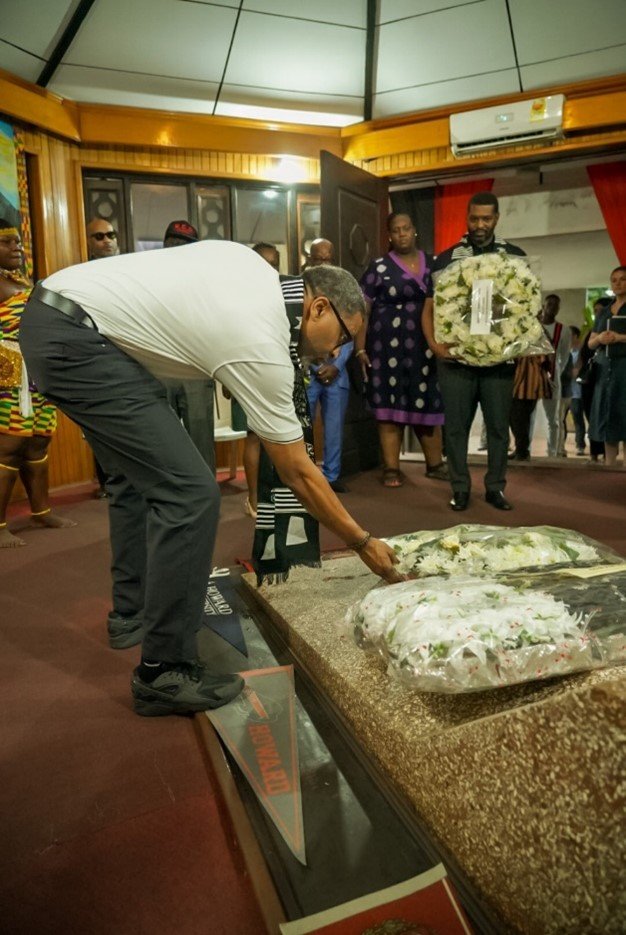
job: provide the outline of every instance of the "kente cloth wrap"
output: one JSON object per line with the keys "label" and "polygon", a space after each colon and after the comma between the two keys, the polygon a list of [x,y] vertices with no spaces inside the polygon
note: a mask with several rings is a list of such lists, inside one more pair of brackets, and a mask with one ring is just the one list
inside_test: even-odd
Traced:
{"label": "kente cloth wrap", "polygon": [[[258,585],[265,583],[281,583],[287,580],[290,568],[295,565],[320,566],[319,524],[309,515],[290,489],[284,486],[266,452],[262,448],[259,466],[257,516],[253,548],[253,566],[256,572]],[[291,331],[290,354],[294,368],[294,381],[293,398],[295,411],[302,427],[307,452],[314,461],[313,431],[304,382],[303,370],[298,354],[298,347],[303,308],[304,284],[300,277],[284,278],[281,284]]]}
{"label": "kente cloth wrap", "polygon": [[[4,388],[0,386],[0,433],[19,436],[30,436],[35,435],[50,436],[55,432],[57,421],[56,408],[31,385],[30,390],[32,414],[24,417],[20,410],[20,388]],[[0,334],[4,340],[18,341],[20,320],[31,290],[30,286],[0,303]]]}

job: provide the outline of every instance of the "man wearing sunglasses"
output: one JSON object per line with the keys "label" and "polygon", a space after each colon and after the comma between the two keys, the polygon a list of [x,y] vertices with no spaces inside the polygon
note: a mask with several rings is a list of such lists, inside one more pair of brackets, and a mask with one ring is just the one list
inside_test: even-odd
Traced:
{"label": "man wearing sunglasses", "polygon": [[[392,548],[369,534],[348,514],[306,451],[293,400],[294,375],[286,301],[277,273],[250,248],[229,242],[203,241],[174,249],[116,256],[106,263],[82,264],[54,273],[35,288],[23,315],[20,340],[27,367],[39,389],[80,425],[105,469],[114,475],[110,513],[114,607],[137,631],[136,643],[142,641],[142,661],[131,682],[135,711],[148,716],[206,710],[229,702],[243,689],[243,680],[237,675],[215,675],[196,663],[196,631],[201,622],[219,514],[219,486],[170,406],[159,378],[202,379],[215,376],[243,405],[251,429],[259,436],[284,485],[291,490],[304,509],[355,550],[370,569],[390,582],[400,580]],[[334,267],[323,267],[303,273],[304,296],[297,317],[299,355],[313,359],[323,358],[357,333],[363,322],[364,304],[358,284],[348,272]],[[287,537],[296,538],[302,519],[297,518]],[[264,558],[268,559],[275,542],[268,537]],[[277,527],[281,522],[281,503],[275,505]]]}
{"label": "man wearing sunglasses", "polygon": [[119,246],[117,238],[117,233],[109,222],[103,219],[97,218],[89,222],[86,229],[88,245],[89,259],[98,259],[118,255],[119,253]]}

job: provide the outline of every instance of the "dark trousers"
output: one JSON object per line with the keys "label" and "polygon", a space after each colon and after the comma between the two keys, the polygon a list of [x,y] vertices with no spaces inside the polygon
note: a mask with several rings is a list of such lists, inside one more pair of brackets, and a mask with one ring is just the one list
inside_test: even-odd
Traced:
{"label": "dark trousers", "polygon": [[582,398],[572,397],[569,406],[574,424],[575,434],[575,441],[577,450],[583,450],[585,447],[585,434],[586,430]]}
{"label": "dark trousers", "polygon": [[[591,418],[591,410],[596,380],[592,377],[591,381],[582,385],[582,400],[583,412],[589,426]],[[596,441],[589,438],[589,447],[591,458],[597,458],[605,455],[604,442]]]}
{"label": "dark trousers", "polygon": [[201,623],[219,512],[219,490],[214,477],[167,402],[165,388],[147,370],[95,330],[36,300],[30,299],[22,319],[20,341],[30,375],[40,390],[81,427],[108,476],[114,609],[123,615],[143,612],[145,631],[142,653],[144,658],[172,663],[196,659],[196,631]]}
{"label": "dark trousers", "polygon": [[479,402],[482,410],[487,431],[488,467],[484,480],[486,491],[502,491],[506,484],[507,457],[509,433],[509,420],[515,367],[509,364],[500,364],[485,368],[438,360],[438,377],[445,410],[445,435],[446,453],[451,484],[454,492],[470,492],[471,480],[467,463],[467,456],[470,430]]}
{"label": "dark trousers", "polygon": [[518,458],[526,458],[530,456],[530,428],[532,415],[536,408],[537,400],[519,399],[513,398],[511,403],[510,420],[510,427],[515,439],[515,453]]}
{"label": "dark trousers", "polygon": [[181,382],[169,380],[163,381],[166,388],[168,401],[175,413],[181,420],[191,439],[214,475],[216,471],[214,432],[214,381],[208,378],[204,380],[192,380]]}

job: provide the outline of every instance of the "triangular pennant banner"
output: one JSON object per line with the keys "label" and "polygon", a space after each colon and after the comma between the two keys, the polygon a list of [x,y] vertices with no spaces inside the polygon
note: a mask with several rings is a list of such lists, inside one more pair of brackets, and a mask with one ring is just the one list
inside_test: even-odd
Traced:
{"label": "triangular pennant banner", "polygon": [[227,706],[206,713],[295,857],[306,866],[299,764],[297,745],[294,675],[292,666],[278,667],[241,673],[247,685],[241,695]]}
{"label": "triangular pennant banner", "polygon": [[241,653],[247,657],[248,652],[241,625],[241,616],[238,611],[239,599],[233,582],[227,569],[214,569],[207,586],[204,610],[204,625],[207,626]]}

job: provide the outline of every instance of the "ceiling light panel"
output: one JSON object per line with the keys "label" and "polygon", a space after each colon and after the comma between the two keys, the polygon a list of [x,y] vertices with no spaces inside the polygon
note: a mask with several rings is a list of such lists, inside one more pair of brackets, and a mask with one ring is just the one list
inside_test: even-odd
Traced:
{"label": "ceiling light panel", "polygon": [[307,92],[314,91],[342,96],[349,95],[362,96],[364,81],[365,30],[356,29],[313,22],[303,23],[293,19],[271,17],[245,12],[241,15],[225,78],[229,84]]}
{"label": "ceiling light panel", "polygon": [[0,42],[0,67],[5,70],[23,79],[35,83],[43,68],[45,63],[42,59],[26,53],[3,42]]}
{"label": "ceiling light panel", "polygon": [[484,2],[440,11],[383,26],[379,30],[379,48],[376,93],[431,83],[441,80],[462,78],[513,67],[515,62],[504,0],[484,0]]}
{"label": "ceiling light panel", "polygon": [[380,6],[378,20],[380,25],[396,20],[405,19],[442,10],[446,8],[455,7],[484,2],[486,0],[380,0]]}
{"label": "ceiling light panel", "polygon": [[548,3],[543,0],[515,0],[510,5],[512,21],[520,64],[526,65],[605,48],[624,41],[626,34],[626,0],[594,0],[591,4],[586,0],[552,0]]}
{"label": "ceiling light panel", "polygon": [[[20,47],[26,51],[45,58],[49,55],[78,4],[78,0],[4,0],[0,0],[0,38]],[[8,69],[8,62],[4,46],[0,44],[0,60],[3,68]]]}
{"label": "ceiling light panel", "polygon": [[184,3],[171,0],[98,0],[77,35],[64,59],[65,64],[97,66],[133,72],[180,77],[198,80],[220,80],[236,18],[236,9],[197,3]]}
{"label": "ceiling light panel", "polygon": [[308,0],[245,0],[244,7],[245,12],[254,11],[276,16],[281,16],[303,20],[362,28],[366,29],[366,13],[367,5],[366,0],[351,0],[341,3],[336,0],[318,0],[313,4]]}

